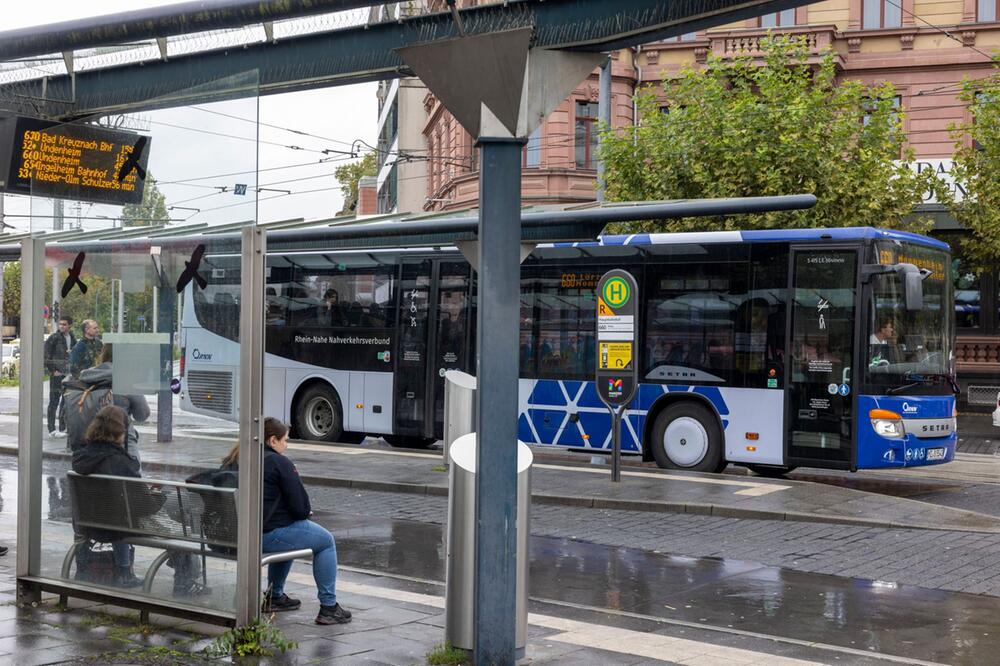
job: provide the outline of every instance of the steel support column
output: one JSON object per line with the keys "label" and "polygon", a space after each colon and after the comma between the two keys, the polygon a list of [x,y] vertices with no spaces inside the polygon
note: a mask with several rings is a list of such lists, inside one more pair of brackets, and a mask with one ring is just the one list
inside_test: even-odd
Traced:
{"label": "steel support column", "polygon": [[[42,390],[44,324],[40,315],[44,304],[44,264],[45,242],[39,239],[27,238],[22,241],[21,259],[22,263],[21,342],[21,375],[19,393],[21,416],[18,423],[18,495],[17,518],[17,567],[17,577],[38,575],[40,570],[42,455],[42,429],[44,409]],[[18,600],[24,602],[38,601],[41,593],[35,588],[18,585]]]}
{"label": "steel support column", "polygon": [[239,387],[240,423],[239,489],[237,501],[238,519],[238,540],[236,606],[236,625],[244,625],[258,617],[260,608],[261,502],[263,436],[262,395],[264,352],[264,304],[266,239],[263,231],[254,225],[242,230],[242,274],[240,325],[240,383]]}
{"label": "steel support column", "polygon": [[177,310],[174,306],[176,299],[176,292],[157,275],[158,285],[157,290],[158,294],[154,308],[156,318],[154,332],[159,332],[165,329],[169,339],[167,345],[160,345],[160,384],[157,394],[157,442],[172,442],[173,394],[169,386],[173,375],[174,351],[176,323],[174,317]]}
{"label": "steel support column", "polygon": [[521,155],[525,139],[480,137],[480,199],[477,334],[477,375],[478,381],[476,430],[480,438],[477,451],[474,624],[474,664],[511,664],[515,662],[517,449],[519,324]]}

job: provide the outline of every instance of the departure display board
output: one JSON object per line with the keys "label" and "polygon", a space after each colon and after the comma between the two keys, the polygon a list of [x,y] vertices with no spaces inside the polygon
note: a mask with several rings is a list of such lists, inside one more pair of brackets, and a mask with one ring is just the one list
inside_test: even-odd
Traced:
{"label": "departure display board", "polygon": [[82,124],[63,124],[23,117],[9,117],[0,123],[0,165],[9,164],[6,180],[0,184],[0,189],[11,193],[121,205],[142,202],[151,139],[144,135]]}

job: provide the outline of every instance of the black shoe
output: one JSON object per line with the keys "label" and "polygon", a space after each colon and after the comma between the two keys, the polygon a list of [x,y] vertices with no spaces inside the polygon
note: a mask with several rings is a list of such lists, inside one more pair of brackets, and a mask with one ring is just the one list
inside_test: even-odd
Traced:
{"label": "black shoe", "polygon": [[143,580],[133,575],[130,567],[118,567],[116,566],[114,571],[113,584],[118,587],[129,588],[137,587],[143,585]]}
{"label": "black shoe", "polygon": [[290,597],[283,593],[281,596],[272,598],[268,596],[265,597],[262,607],[262,612],[267,613],[290,611],[298,609],[301,605],[301,601]]}
{"label": "black shoe", "polygon": [[315,619],[315,623],[321,625],[342,624],[349,623],[353,615],[338,603],[332,606],[321,605],[319,613]]}
{"label": "black shoe", "polygon": [[5,546],[0,546],[0,556],[3,556],[7,554],[9,550],[9,548]]}
{"label": "black shoe", "polygon": [[210,595],[213,592],[211,588],[196,581],[193,581],[179,585],[175,585],[173,589],[173,596],[178,597],[194,597]]}

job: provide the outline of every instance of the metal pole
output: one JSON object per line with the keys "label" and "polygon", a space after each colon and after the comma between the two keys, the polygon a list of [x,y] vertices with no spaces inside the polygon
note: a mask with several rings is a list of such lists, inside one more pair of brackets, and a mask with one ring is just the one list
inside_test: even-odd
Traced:
{"label": "metal pole", "polygon": [[[60,294],[60,288],[58,270],[54,268],[52,272],[52,305],[49,315],[49,333],[56,333],[61,299]],[[56,198],[53,202],[53,231],[60,231],[64,229],[64,201]]]}
{"label": "metal pole", "polygon": [[[611,100],[612,63],[610,56],[601,64],[599,72],[599,89],[598,116],[603,125],[610,128],[612,115],[611,110],[612,105]],[[605,166],[603,158],[597,160],[597,201],[605,201]],[[603,140],[599,137],[599,146],[603,146]]]}
{"label": "metal pole", "polygon": [[261,501],[263,437],[262,390],[264,365],[264,304],[266,239],[262,230],[254,226],[243,229],[242,238],[240,337],[239,401],[240,407],[240,463],[239,467],[237,585],[236,590],[236,621],[238,626],[245,625],[259,616],[260,607]]}
{"label": "metal pole", "polygon": [[157,442],[171,442],[172,437],[173,395],[169,387],[173,374],[173,353],[175,342],[175,329],[172,318],[174,313],[173,300],[176,296],[175,292],[169,288],[160,289],[158,285],[154,287],[153,331],[159,333],[161,324],[165,327],[168,334],[168,342],[160,345],[160,377],[157,395]]}
{"label": "metal pole", "polygon": [[118,279],[117,320],[117,333],[124,333],[124,298],[123,279]]}
{"label": "metal pole", "polygon": [[519,306],[520,272],[520,188],[522,139],[479,137],[478,144],[481,154],[478,251],[479,297],[477,320],[477,431],[480,440],[477,449],[474,619],[475,635],[474,664],[511,664],[515,662],[516,622],[516,530]]}
{"label": "metal pole", "polygon": [[620,482],[621,468],[621,426],[623,407],[619,408],[612,410],[613,418],[613,423],[612,440],[613,444],[612,455],[612,482]]}
{"label": "metal pole", "polygon": [[[18,422],[18,496],[17,519],[17,577],[32,576],[39,574],[41,540],[42,428],[43,399],[42,392],[42,354],[44,323],[40,316],[44,302],[44,262],[45,242],[34,238],[22,240],[21,250],[22,272],[21,333],[21,365],[19,399],[21,417]],[[31,602],[40,600],[40,590],[18,584],[18,601]]]}

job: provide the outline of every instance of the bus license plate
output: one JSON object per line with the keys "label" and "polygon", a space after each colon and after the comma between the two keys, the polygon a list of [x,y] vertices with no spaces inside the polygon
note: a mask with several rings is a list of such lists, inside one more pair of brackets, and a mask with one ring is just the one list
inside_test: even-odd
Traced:
{"label": "bus license plate", "polygon": [[946,452],[946,448],[929,448],[927,451],[927,461],[942,460],[945,458]]}

